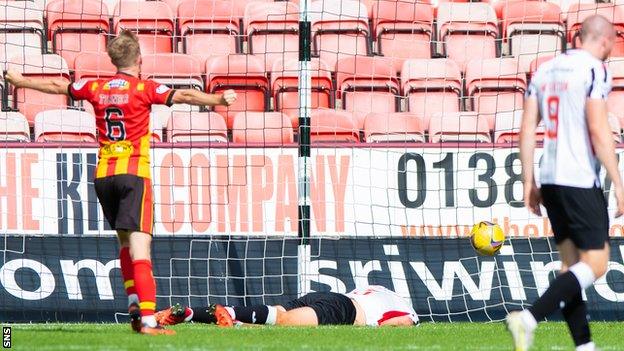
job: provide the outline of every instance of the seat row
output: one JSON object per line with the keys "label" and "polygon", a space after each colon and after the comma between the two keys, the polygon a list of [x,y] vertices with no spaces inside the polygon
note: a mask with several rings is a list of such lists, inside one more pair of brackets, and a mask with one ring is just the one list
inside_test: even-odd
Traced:
{"label": "seat row", "polygon": [[[315,0],[308,12],[312,25],[312,51],[331,66],[344,56],[377,54],[392,58],[395,69],[399,70],[405,60],[411,58],[449,57],[463,66],[472,59],[497,57],[503,53],[518,57],[524,70],[539,53],[553,53],[566,48],[566,42],[576,45],[581,22],[589,16],[597,12],[612,20],[618,29],[624,28],[624,10],[613,4],[575,3],[564,12],[555,4],[550,2],[509,0],[496,3],[501,13],[500,21],[494,7],[484,2],[469,3],[443,2],[437,8],[418,0],[396,1],[379,0],[366,3],[355,0]],[[39,50],[50,40],[53,51],[64,57],[71,69],[79,52],[103,52],[109,36],[127,28],[138,33],[143,54],[179,52],[191,54],[203,61],[213,55],[247,53],[261,56],[268,71],[277,59],[298,59],[299,9],[296,1],[186,0],[172,3],[175,8],[162,1],[121,0],[112,10],[99,0],[56,0],[48,3],[45,12],[29,1],[0,1],[0,25],[4,26],[2,50],[7,57]],[[619,34],[614,55],[624,56],[624,34]]]}
{"label": "seat row", "polygon": [[[363,131],[358,130],[353,115],[346,110],[318,109],[313,111],[311,118],[311,141],[315,143],[322,142],[365,142],[369,143],[390,142],[427,142],[514,143],[518,140],[522,111],[498,114],[496,118],[496,126],[494,130],[490,130],[485,119],[473,112],[463,112],[444,115],[439,114],[432,117],[426,125],[424,119],[416,115],[408,113],[392,113],[388,114],[372,113],[366,116]],[[223,116],[214,112],[173,112],[168,120],[165,129],[152,128],[152,142],[166,141],[175,143],[184,142],[230,142],[242,144],[280,145],[294,143],[295,133],[288,117],[282,113],[274,112],[261,113],[243,112],[236,115],[233,128],[228,130]],[[35,120],[34,137],[35,142],[96,142],[95,117],[87,112],[75,110],[50,110],[38,114]],[[7,141],[29,142],[31,140],[28,124],[24,116],[16,112],[2,112],[0,116],[0,140]],[[610,119],[613,136],[616,142],[621,142],[621,128],[618,119]],[[543,139],[544,129],[540,126],[537,131],[538,139]]]}

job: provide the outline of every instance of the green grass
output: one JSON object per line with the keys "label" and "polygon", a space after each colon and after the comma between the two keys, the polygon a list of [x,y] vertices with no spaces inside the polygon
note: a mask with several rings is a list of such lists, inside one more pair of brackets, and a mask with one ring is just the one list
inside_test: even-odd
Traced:
{"label": "green grass", "polygon": [[[128,325],[110,324],[37,324],[29,325],[19,324],[13,326],[13,350],[108,350],[112,351],[129,350],[181,350],[185,351],[198,350],[353,350],[358,351],[373,350],[511,350],[510,337],[501,323],[435,323],[426,323],[418,327],[410,328],[319,327],[315,328],[256,327],[231,328],[227,329],[197,324],[180,325],[173,328],[179,333],[173,337],[162,336],[154,337],[132,334]],[[574,350],[565,323],[542,323],[537,332],[534,350]],[[592,323],[593,338],[602,350],[624,350],[624,323]]]}

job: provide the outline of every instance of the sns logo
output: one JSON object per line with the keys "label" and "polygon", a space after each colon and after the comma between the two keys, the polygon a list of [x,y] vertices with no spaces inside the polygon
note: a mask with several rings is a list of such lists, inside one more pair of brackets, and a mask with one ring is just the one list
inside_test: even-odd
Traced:
{"label": "sns logo", "polygon": [[4,327],[2,328],[3,332],[3,348],[10,348],[12,347],[11,332],[11,327]]}
{"label": "sns logo", "polygon": [[110,81],[105,85],[109,87],[108,88],[112,89],[117,88],[121,90],[124,90],[129,88],[129,82],[125,81],[127,80],[119,79],[115,79]]}

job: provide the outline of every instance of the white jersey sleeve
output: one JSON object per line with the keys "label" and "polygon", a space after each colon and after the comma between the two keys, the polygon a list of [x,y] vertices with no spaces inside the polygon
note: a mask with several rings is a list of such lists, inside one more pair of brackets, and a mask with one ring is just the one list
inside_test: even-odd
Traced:
{"label": "white jersey sleeve", "polygon": [[419,322],[418,317],[411,304],[405,299],[401,297],[396,293],[381,286],[374,285],[363,288],[356,289],[345,295],[356,301],[365,313],[367,326],[378,326],[388,319],[401,316],[409,316],[416,325]]}

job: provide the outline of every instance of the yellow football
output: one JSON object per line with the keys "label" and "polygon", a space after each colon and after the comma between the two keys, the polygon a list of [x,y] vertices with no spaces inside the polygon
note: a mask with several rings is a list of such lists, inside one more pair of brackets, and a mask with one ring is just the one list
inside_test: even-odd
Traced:
{"label": "yellow football", "polygon": [[474,225],[471,231],[470,241],[474,249],[481,255],[492,256],[498,253],[502,247],[505,239],[505,234],[498,224],[485,221],[483,221]]}

